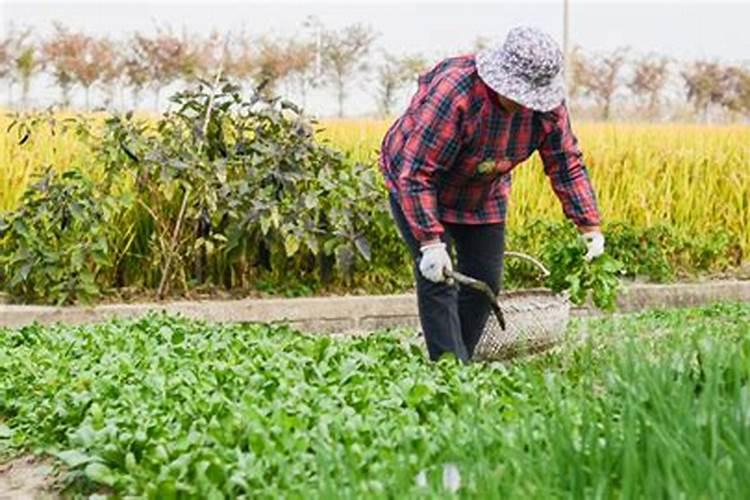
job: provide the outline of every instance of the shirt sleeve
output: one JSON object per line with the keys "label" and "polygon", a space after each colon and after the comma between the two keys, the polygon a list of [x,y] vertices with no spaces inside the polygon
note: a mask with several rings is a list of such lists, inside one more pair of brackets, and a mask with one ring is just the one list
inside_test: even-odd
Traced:
{"label": "shirt sleeve", "polygon": [[398,180],[398,188],[402,210],[413,234],[418,241],[423,242],[438,238],[444,233],[444,229],[438,218],[437,184],[439,173],[450,168],[460,150],[463,118],[469,95],[459,90],[464,87],[448,78],[443,78],[431,84],[420,101],[414,105],[410,111],[414,126],[404,143],[402,152],[404,161]]}
{"label": "shirt sleeve", "polygon": [[597,204],[597,199],[579,148],[577,139],[573,133],[567,109],[564,105],[550,113],[550,118],[543,118],[545,134],[539,150],[546,174],[550,179],[554,191],[561,202],[565,215],[578,226],[600,226],[601,219]]}

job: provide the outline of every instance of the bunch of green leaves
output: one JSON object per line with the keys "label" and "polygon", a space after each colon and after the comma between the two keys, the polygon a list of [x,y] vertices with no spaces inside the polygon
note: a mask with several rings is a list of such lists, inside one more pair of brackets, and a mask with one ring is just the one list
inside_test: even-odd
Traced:
{"label": "bunch of green leaves", "polygon": [[100,294],[100,276],[113,266],[116,253],[109,247],[113,231],[112,222],[118,211],[120,201],[98,191],[94,182],[75,168],[58,175],[50,168],[40,179],[24,192],[20,209],[0,215],[0,266],[5,279],[4,286],[15,298],[28,302],[54,302],[59,304],[90,300]]}
{"label": "bunch of green leaves", "polygon": [[617,294],[621,287],[620,279],[624,270],[624,265],[610,255],[606,253],[589,261],[585,259],[586,249],[578,235],[570,231],[566,231],[555,239],[548,240],[543,251],[544,259],[549,267],[550,273],[546,280],[547,286],[555,291],[566,291],[574,304],[583,304],[590,295],[595,306],[603,310],[612,311],[616,306]]}

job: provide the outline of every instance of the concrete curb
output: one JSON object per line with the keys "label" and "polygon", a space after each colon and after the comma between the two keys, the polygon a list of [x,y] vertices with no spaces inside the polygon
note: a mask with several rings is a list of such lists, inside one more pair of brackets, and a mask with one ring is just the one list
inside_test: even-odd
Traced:
{"label": "concrete curb", "polygon": [[[102,321],[117,317],[137,317],[153,311],[161,311],[209,321],[238,322],[287,322],[293,326],[311,332],[359,332],[399,326],[412,327],[418,325],[415,296],[411,294],[377,296],[346,296],[282,299],[254,299],[211,301],[181,301],[160,303],[112,304],[93,306],[70,306],[66,307],[0,304],[0,327],[18,327],[37,322],[44,324],[56,323],[79,324]],[[723,301],[750,301],[750,281],[732,280],[682,284],[633,284],[618,298],[618,308],[622,313],[654,308],[688,307]],[[572,313],[578,317],[597,313],[589,308],[577,308]]]}

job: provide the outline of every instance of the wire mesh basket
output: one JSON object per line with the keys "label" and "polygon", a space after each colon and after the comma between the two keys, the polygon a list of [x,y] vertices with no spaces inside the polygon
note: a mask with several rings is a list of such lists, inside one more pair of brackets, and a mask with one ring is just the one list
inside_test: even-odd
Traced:
{"label": "wire mesh basket", "polygon": [[[555,346],[562,338],[570,319],[570,302],[567,294],[554,292],[548,289],[540,288],[512,291],[502,291],[496,296],[487,284],[456,272],[452,272],[450,278],[462,286],[466,286],[479,290],[487,296],[491,303],[494,314],[490,315],[471,359],[484,361],[501,360],[540,352]],[[542,263],[530,256],[516,252],[506,252],[504,256],[521,258],[533,263],[545,277],[550,273]]]}

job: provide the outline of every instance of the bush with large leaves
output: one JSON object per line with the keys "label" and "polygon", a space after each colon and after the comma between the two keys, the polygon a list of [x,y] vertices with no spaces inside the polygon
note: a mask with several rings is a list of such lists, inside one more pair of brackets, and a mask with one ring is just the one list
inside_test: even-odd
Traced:
{"label": "bush with large leaves", "polygon": [[117,251],[110,246],[115,233],[112,223],[123,200],[98,191],[93,181],[74,169],[59,175],[50,170],[24,193],[21,208],[0,218],[0,262],[6,290],[28,301],[64,303],[92,298],[100,294],[100,275],[110,272],[115,265]]}
{"label": "bush with large leaves", "polygon": [[369,244],[365,236],[384,197],[372,166],[357,164],[339,152],[316,141],[312,125],[291,102],[264,99],[258,94],[246,101],[235,86],[227,83],[215,91],[206,85],[174,95],[175,110],[164,115],[152,131],[127,116],[109,120],[103,151],[121,150],[129,159],[129,163],[114,155],[106,171],[120,173],[123,166],[133,174],[144,223],[152,228],[147,247],[138,252],[153,255],[152,264],[161,271],[160,282],[164,285],[170,259],[177,272],[170,277],[186,286],[207,283],[246,287],[248,279],[263,276],[276,282],[312,282],[350,281],[358,257],[370,260]]}

